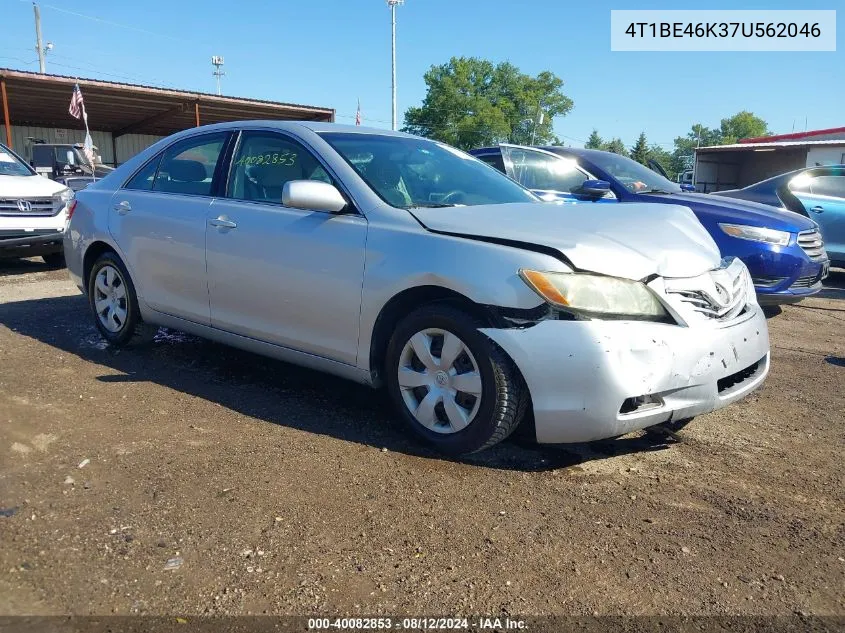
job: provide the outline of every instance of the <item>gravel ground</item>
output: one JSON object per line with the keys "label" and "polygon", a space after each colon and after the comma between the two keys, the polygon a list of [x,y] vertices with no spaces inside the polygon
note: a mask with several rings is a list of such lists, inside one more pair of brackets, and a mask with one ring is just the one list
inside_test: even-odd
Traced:
{"label": "gravel ground", "polygon": [[763,389],[739,404],[695,420],[672,444],[638,435],[587,445],[540,447],[518,437],[472,459],[451,462],[417,447],[394,420],[384,396],[353,384],[176,333],[160,332],[155,341],[122,352],[106,348],[94,329],[84,300],[62,271],[50,271],[33,260],[0,266],[0,614],[570,614],[845,615],[845,522],[842,448],[845,410],[845,271],[834,271],[822,296],[787,308],[769,320],[773,346],[772,372]]}

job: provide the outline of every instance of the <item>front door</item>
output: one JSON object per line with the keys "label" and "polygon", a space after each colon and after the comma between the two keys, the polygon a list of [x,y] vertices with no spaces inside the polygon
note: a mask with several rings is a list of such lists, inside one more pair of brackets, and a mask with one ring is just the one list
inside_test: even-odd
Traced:
{"label": "front door", "polygon": [[214,133],[191,137],[173,145],[142,167],[125,186],[113,195],[109,215],[110,232],[124,255],[139,295],[148,306],[160,312],[208,325],[210,318],[205,256],[206,215],[211,202],[216,169],[229,133]]}
{"label": "front door", "polygon": [[313,179],[332,182],[327,172],[307,149],[291,137],[271,131],[247,131],[242,133],[233,157],[226,197],[215,199],[207,214],[207,259],[212,327],[350,364],[356,363],[367,226],[365,217],[356,213],[341,214],[285,207],[281,202],[282,187],[290,180]]}

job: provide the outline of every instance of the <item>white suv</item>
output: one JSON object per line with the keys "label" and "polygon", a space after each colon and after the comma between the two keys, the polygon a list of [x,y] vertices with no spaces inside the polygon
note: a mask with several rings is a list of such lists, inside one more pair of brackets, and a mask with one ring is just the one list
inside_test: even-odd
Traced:
{"label": "white suv", "polygon": [[41,256],[48,265],[59,266],[64,264],[62,243],[66,222],[68,205],[73,196],[72,190],[63,185],[39,175],[19,156],[4,145],[0,143],[0,258]]}

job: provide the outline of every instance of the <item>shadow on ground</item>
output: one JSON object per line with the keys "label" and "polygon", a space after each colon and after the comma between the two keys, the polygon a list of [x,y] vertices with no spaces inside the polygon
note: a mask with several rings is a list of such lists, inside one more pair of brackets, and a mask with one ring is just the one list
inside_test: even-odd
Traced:
{"label": "shadow on ground", "polygon": [[[354,383],[173,331],[160,330],[152,341],[122,350],[109,348],[93,326],[86,301],[82,295],[76,295],[0,304],[0,323],[13,331],[121,373],[101,375],[98,380],[105,382],[152,383],[213,402],[245,416],[343,440],[416,456],[443,459],[439,455],[418,444],[394,415],[386,394]],[[647,434],[584,444],[560,446],[540,446],[531,437],[530,421],[526,421],[512,439],[477,455],[455,460],[463,463],[504,470],[541,471],[570,467],[589,460],[628,453],[666,449],[668,439]]]}
{"label": "shadow on ground", "polygon": [[45,272],[57,270],[57,268],[49,266],[39,257],[27,259],[5,258],[0,258],[0,277],[20,275],[36,272]]}

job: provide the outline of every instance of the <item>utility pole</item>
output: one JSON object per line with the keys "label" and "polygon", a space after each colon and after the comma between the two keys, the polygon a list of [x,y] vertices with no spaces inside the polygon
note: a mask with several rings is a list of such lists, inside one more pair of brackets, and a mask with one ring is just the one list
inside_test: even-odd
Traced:
{"label": "utility pole", "polygon": [[35,19],[36,37],[36,49],[38,57],[40,72],[42,74],[46,73],[45,56],[45,50],[42,45],[41,25],[40,16],[40,10],[37,4],[33,1],[33,6]]}
{"label": "utility pole", "polygon": [[396,74],[396,6],[404,3],[404,0],[387,0],[387,3],[391,10],[392,44],[392,130],[397,131],[397,119]]}
{"label": "utility pole", "polygon": [[224,58],[221,56],[212,56],[211,63],[216,67],[212,74],[216,77],[217,93],[218,96],[221,95],[221,77],[225,75],[225,72],[219,69],[224,65]]}

